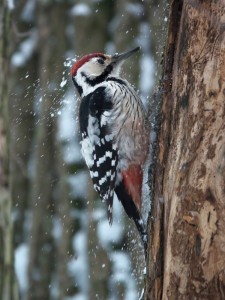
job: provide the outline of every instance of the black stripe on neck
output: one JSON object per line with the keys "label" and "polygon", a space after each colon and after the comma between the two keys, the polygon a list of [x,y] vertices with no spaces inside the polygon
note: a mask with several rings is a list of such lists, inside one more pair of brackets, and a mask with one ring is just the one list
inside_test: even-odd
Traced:
{"label": "black stripe on neck", "polygon": [[109,64],[105,69],[103,73],[96,77],[92,79],[88,77],[87,76],[86,74],[82,72],[81,75],[84,76],[87,83],[92,86],[96,86],[95,85],[100,83],[106,80],[106,79],[113,69],[113,68],[112,64]]}
{"label": "black stripe on neck", "polygon": [[110,77],[105,80],[107,81],[113,81],[119,83],[119,84],[127,86],[126,82],[120,78],[114,77]]}
{"label": "black stripe on neck", "polygon": [[76,78],[72,77],[73,82],[79,94],[82,95],[83,91],[82,87],[79,85],[78,84],[75,79]]}

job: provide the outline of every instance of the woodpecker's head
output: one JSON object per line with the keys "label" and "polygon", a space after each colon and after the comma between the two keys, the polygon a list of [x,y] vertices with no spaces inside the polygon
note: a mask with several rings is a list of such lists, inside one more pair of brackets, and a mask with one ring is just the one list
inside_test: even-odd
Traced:
{"label": "woodpecker's head", "polygon": [[72,69],[72,78],[75,85],[80,95],[83,96],[87,94],[92,90],[95,85],[105,81],[108,76],[118,76],[119,74],[120,68],[123,62],[129,57],[141,48],[137,47],[131,50],[120,54],[108,55],[101,53],[95,53],[87,55],[78,60],[74,65]]}

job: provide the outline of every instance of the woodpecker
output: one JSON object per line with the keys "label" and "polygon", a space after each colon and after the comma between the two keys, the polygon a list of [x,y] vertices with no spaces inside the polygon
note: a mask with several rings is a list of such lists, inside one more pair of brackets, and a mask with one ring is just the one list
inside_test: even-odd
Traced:
{"label": "woodpecker", "polygon": [[141,202],[142,190],[143,168],[146,158],[148,150],[148,129],[146,121],[146,113],[143,104],[138,95],[130,83],[120,77],[120,69],[123,62],[129,57],[138,51],[140,47],[121,54],[109,55],[101,53],[94,53],[84,56],[75,63],[72,68],[72,79],[81,99],[79,110],[79,119],[81,135],[81,151],[83,156],[90,171],[90,175],[93,182],[94,188],[99,194],[101,198],[107,205],[107,210],[109,223],[112,224],[112,211],[114,192],[121,202],[129,218],[133,219],[135,223],[143,242],[144,248],[146,251],[147,239],[145,227],[141,215]]}

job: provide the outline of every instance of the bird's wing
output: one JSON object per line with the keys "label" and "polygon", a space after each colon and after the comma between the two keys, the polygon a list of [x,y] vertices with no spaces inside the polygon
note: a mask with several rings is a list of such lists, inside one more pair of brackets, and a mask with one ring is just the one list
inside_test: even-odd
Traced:
{"label": "bird's wing", "polygon": [[112,222],[112,212],[113,200],[116,176],[116,172],[118,161],[118,153],[117,148],[113,140],[114,140],[112,132],[110,129],[110,112],[112,108],[112,102],[110,97],[106,92],[104,87],[99,87],[92,93],[83,98],[80,108],[80,124],[82,136],[82,149],[83,155],[90,170],[90,174],[94,185],[95,190],[99,193],[102,200],[106,202],[107,206],[108,218],[110,225]]}

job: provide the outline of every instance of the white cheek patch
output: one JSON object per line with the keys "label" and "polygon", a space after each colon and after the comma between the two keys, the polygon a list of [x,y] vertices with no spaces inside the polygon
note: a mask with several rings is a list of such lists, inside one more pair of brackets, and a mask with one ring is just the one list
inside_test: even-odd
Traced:
{"label": "white cheek patch", "polygon": [[98,86],[99,85],[91,86],[91,85],[86,83],[86,79],[87,77],[91,79],[92,79],[102,74],[104,68],[95,61],[89,61],[85,63],[78,69],[78,70],[76,74],[75,78],[74,78],[78,85],[82,88],[83,92],[82,93],[82,97],[83,97],[94,91]]}

